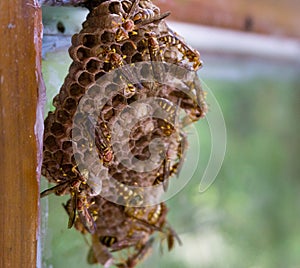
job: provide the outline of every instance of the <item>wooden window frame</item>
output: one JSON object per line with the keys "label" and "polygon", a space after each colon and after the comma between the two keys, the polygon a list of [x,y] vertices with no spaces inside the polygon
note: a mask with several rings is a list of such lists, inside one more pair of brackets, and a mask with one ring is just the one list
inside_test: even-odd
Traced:
{"label": "wooden window frame", "polygon": [[0,147],[1,158],[0,165],[1,174],[0,197],[0,267],[11,268],[19,267],[28,268],[39,266],[37,260],[39,229],[39,186],[40,168],[42,156],[43,112],[43,97],[45,93],[41,75],[41,56],[42,22],[41,10],[37,0],[16,0],[8,1],[0,1],[0,34],[1,38],[0,47],[0,124],[1,128]]}

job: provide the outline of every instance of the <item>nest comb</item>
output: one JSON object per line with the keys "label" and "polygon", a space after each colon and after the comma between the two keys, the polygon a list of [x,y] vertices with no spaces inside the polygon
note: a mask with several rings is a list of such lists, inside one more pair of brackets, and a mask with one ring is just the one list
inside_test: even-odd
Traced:
{"label": "nest comb", "polygon": [[[126,222],[126,230],[115,229],[117,240],[122,241],[130,240],[130,233],[139,230],[140,221],[149,226],[142,233],[135,247],[135,255],[128,258],[128,262],[136,263],[149,246],[149,237],[153,232],[155,224],[144,219],[149,213],[144,209],[140,214],[141,219],[137,219],[133,212],[129,213],[125,208],[135,202],[142,194],[129,190],[126,185],[144,187],[165,183],[171,175],[179,171],[183,161],[184,150],[186,149],[186,136],[182,128],[186,121],[193,122],[204,116],[207,111],[203,92],[195,77],[182,75],[182,82],[187,90],[178,90],[176,86],[163,85],[159,83],[135,81],[135,77],[143,75],[144,71],[142,68],[133,73],[125,67],[140,62],[160,62],[169,63],[190,70],[197,70],[201,65],[199,53],[187,45],[183,39],[169,28],[164,20],[169,13],[161,14],[159,9],[150,1],[109,0],[92,7],[80,33],[73,35],[69,53],[73,61],[60,91],[53,101],[56,110],[49,113],[45,121],[42,173],[55,186],[43,192],[42,196],[52,193],[59,195],[71,194],[71,198],[67,205],[70,227],[75,223],[79,229],[93,233],[93,237],[98,237],[97,243],[93,241],[93,247],[98,247],[99,237],[109,237],[102,230],[109,227],[109,215],[116,214],[116,218]],[[153,161],[160,164],[148,171],[146,165],[140,164],[140,170],[132,169],[136,161],[142,162],[149,159],[151,142],[158,137],[162,142],[164,155],[162,160],[160,153]],[[165,110],[169,117],[164,119],[145,117],[133,125],[128,131],[124,126],[145,113],[145,109],[154,114],[158,108]],[[92,117],[78,117],[78,109],[86,110],[96,106],[99,100],[99,93],[103,104],[98,114]],[[120,68],[123,69],[122,75],[99,86],[98,80]],[[108,196],[118,203],[126,204],[122,210],[119,205],[106,201],[110,208],[102,211],[101,198],[99,194]],[[147,104],[132,110],[132,103],[147,99],[156,97],[156,105]],[[178,107],[185,110],[188,116],[181,123],[176,120]],[[164,69],[160,69],[152,74],[160,79]],[[162,228],[165,223],[165,212],[161,217],[162,224],[156,228]],[[91,151],[97,151],[96,157],[91,157]],[[98,178],[96,182],[91,175],[96,173]],[[122,141],[128,139],[126,150]],[[116,126],[123,126],[122,130],[117,132]],[[110,178],[114,178],[115,184],[111,185]],[[85,167],[81,167],[78,162],[85,163]],[[143,207],[143,200],[139,200],[139,205]],[[101,213],[103,222],[99,222]]]}

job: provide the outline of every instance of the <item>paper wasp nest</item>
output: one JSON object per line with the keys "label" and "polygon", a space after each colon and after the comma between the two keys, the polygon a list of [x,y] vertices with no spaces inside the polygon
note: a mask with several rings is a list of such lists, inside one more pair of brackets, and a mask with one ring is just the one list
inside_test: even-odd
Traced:
{"label": "paper wasp nest", "polygon": [[[149,200],[157,200],[157,196],[152,198],[151,191],[144,195],[143,187],[159,186],[167,191],[167,183],[170,176],[179,172],[187,145],[183,127],[205,115],[206,109],[203,93],[194,72],[201,66],[199,53],[188,46],[183,39],[171,30],[164,21],[169,13],[161,14],[159,9],[150,1],[109,0],[105,1],[91,9],[80,33],[74,35],[69,52],[73,62],[58,95],[52,100],[56,110],[49,113],[45,121],[44,144],[44,154],[42,173],[48,180],[57,185],[43,192],[41,196],[53,193],[59,195],[70,194],[71,198],[65,207],[69,215],[69,228],[73,225],[83,233],[88,232],[93,233],[90,262],[98,262],[107,266],[113,262],[121,267],[134,267],[151,247],[153,231],[158,231],[166,234],[170,250],[176,233],[167,225],[166,219],[167,209],[163,203],[149,205]],[[126,261],[115,260],[109,252],[109,248],[114,251],[132,247],[133,251]],[[179,120],[179,109],[183,109],[188,116]],[[162,83],[167,80],[173,81],[171,85]],[[175,71],[177,80],[171,76]],[[94,1],[87,1],[88,6]]]}

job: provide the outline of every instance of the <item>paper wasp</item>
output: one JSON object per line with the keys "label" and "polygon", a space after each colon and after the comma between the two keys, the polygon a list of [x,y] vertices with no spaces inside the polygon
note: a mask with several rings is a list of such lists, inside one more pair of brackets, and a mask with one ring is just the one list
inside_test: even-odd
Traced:
{"label": "paper wasp", "polygon": [[118,241],[116,237],[114,236],[100,236],[99,239],[100,242],[104,245],[108,247],[110,247],[115,243]]}
{"label": "paper wasp", "polygon": [[78,171],[76,166],[72,168],[73,172],[78,174],[79,179],[69,180],[64,181],[53,187],[42,192],[40,195],[41,198],[53,193],[57,195],[65,195],[66,193],[70,193],[71,197],[70,201],[64,206],[69,216],[68,228],[72,228],[74,224],[77,215],[78,215],[82,223],[86,229],[92,234],[95,230],[95,225],[93,217],[90,213],[88,209],[90,205],[87,199],[87,197],[94,194],[92,189],[86,184],[88,177],[88,171],[83,171],[83,174]]}
{"label": "paper wasp", "polygon": [[[148,253],[151,249],[152,243],[154,242],[154,238],[150,238],[150,239],[143,243],[137,243],[137,241],[131,241],[135,243],[131,243],[125,239],[122,246],[114,251],[125,249],[132,247],[134,248],[134,252],[125,260],[118,260],[116,264],[114,257],[112,253],[114,250],[110,251],[108,249],[101,241],[102,237],[101,236],[100,241],[97,235],[92,235],[92,245],[89,251],[88,256],[88,263],[93,264],[100,263],[105,267],[109,267],[113,264],[119,267],[133,268],[146,257],[146,253]],[[144,237],[147,238],[147,235]]]}
{"label": "paper wasp", "polygon": [[[117,53],[115,49],[111,49],[113,50],[109,52],[106,54],[104,62],[110,66],[106,69],[109,70],[113,70],[119,68],[120,72],[120,78],[124,80],[125,77],[126,86],[124,90],[124,94],[127,96],[129,95],[133,95],[136,91],[137,89],[141,89],[142,87],[141,82],[137,80],[137,75],[133,73],[132,72],[124,60],[126,59],[126,55],[121,56],[119,53]],[[132,42],[131,42],[133,45],[136,50],[136,45]]]}
{"label": "paper wasp", "polygon": [[194,49],[193,49],[189,46],[174,32],[169,28],[169,34],[158,37],[158,41],[159,41],[165,44],[170,47],[172,46],[177,48],[179,52],[183,55],[183,58],[187,58],[189,62],[193,62],[193,69],[195,70],[199,69],[202,65],[202,61],[200,59],[200,55],[198,51]]}
{"label": "paper wasp", "polygon": [[125,262],[121,263],[117,263],[116,266],[120,268],[132,268],[136,266],[139,263],[144,260],[151,251],[152,249],[152,245],[154,241],[154,238],[152,237],[144,244],[140,247],[137,252],[128,258]]}
{"label": "paper wasp", "polygon": [[[165,119],[163,123],[160,127],[163,132],[166,136],[171,136],[177,140],[177,144],[169,143],[167,147],[162,166],[163,167],[161,173],[158,173],[153,185],[162,184],[165,192],[168,187],[168,181],[169,177],[176,173],[178,176],[184,161],[185,154],[187,147],[187,139],[185,133],[179,129],[178,116],[179,118],[178,110],[181,103],[181,99],[178,100],[177,107],[170,101],[161,97],[158,102],[161,108],[168,114],[167,119]],[[177,150],[177,156],[178,162],[171,166],[172,162],[171,157],[172,159],[172,151]],[[176,146],[176,148],[172,147]]]}
{"label": "paper wasp", "polygon": [[155,185],[162,184],[163,186],[164,191],[167,191],[168,186],[168,182],[170,178],[175,173],[178,177],[185,159],[185,154],[187,147],[187,141],[185,135],[179,142],[179,144],[177,150],[177,155],[178,161],[171,166],[171,160],[169,155],[170,145],[169,146],[166,153],[165,157],[163,161],[163,165],[162,172],[157,174],[157,176],[153,183],[153,185]]}
{"label": "paper wasp", "polygon": [[123,5],[125,5],[127,9],[126,12],[127,13],[123,19],[122,17],[123,22],[121,26],[120,24],[119,27],[116,33],[116,41],[120,42],[121,41],[125,41],[123,40],[129,39],[129,33],[132,33],[133,35],[138,34],[133,30],[135,29],[135,25],[133,20],[132,19],[133,16],[138,6],[139,2],[139,0],[135,0],[131,3],[130,7],[124,4],[126,3],[124,0]]}
{"label": "paper wasp", "polygon": [[125,209],[125,212],[130,216],[137,220],[149,228],[149,231],[152,230],[151,232],[156,231],[160,232],[162,236],[162,243],[166,238],[169,251],[173,249],[176,239],[179,245],[183,245],[179,237],[175,231],[167,224],[166,220],[167,208],[163,202],[159,204],[151,207],[137,208]]}
{"label": "paper wasp", "polygon": [[[89,136],[91,140],[94,138],[95,144],[98,151],[100,157],[103,161],[103,165],[108,165],[113,159],[113,152],[109,142],[110,137],[104,135],[102,130],[101,127],[102,126],[106,129],[107,129],[107,125],[105,123],[101,124],[102,125],[96,123],[94,119],[92,117],[88,116],[85,121],[84,127]],[[92,131],[94,131],[95,135],[92,134]],[[93,142],[92,140],[91,143]]]}
{"label": "paper wasp", "polygon": [[[126,10],[126,14],[124,18],[122,18],[123,22],[122,24],[118,26],[118,30],[116,32],[116,41],[120,42],[126,40],[130,38],[130,34],[133,35],[137,35],[136,29],[137,31],[140,26],[146,25],[152,23],[157,23],[163,19],[170,15],[170,11],[159,15],[159,9],[143,8],[139,7],[140,0],[133,0],[132,2],[128,2],[124,1],[122,3]],[[139,9],[138,13],[136,11]]]}

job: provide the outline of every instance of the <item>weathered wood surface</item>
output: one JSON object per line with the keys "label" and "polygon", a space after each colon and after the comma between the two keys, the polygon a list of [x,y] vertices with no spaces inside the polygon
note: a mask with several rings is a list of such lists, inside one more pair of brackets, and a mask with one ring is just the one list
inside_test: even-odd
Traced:
{"label": "weathered wood surface", "polygon": [[0,166],[1,175],[0,180],[0,264],[0,268],[14,268],[18,267],[29,268],[36,267],[37,259],[38,202],[39,198],[39,187],[37,170],[38,162],[38,148],[42,144],[37,142],[37,136],[41,137],[41,128],[35,135],[35,131],[41,126],[41,119],[37,123],[36,114],[41,115],[41,108],[37,114],[37,108],[39,93],[39,83],[41,83],[40,69],[41,29],[41,13],[36,0],[14,0],[12,1],[0,1],[0,34],[1,38],[0,47],[0,150],[1,157]]}
{"label": "weathered wood surface", "polygon": [[[171,11],[171,19],[173,20],[211,26],[258,33],[279,35],[283,36],[300,38],[299,20],[300,0],[255,0],[251,1],[243,0],[161,0],[153,0],[163,11]],[[85,2],[88,0],[41,0],[42,5],[59,6],[75,6]]]}
{"label": "weathered wood surface", "polygon": [[170,10],[172,13],[170,17],[173,20],[218,27],[251,32],[284,36],[291,37],[300,38],[299,18],[300,2],[299,0],[255,0],[251,1],[243,0],[163,0],[154,0],[160,7],[164,11]]}

